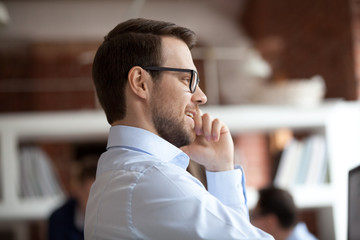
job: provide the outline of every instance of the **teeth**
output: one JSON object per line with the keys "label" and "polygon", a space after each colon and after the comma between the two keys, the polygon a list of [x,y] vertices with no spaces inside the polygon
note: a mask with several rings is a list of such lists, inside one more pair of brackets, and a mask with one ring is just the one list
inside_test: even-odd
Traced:
{"label": "teeth", "polygon": [[187,111],[186,115],[192,118],[194,117],[192,113],[188,112]]}

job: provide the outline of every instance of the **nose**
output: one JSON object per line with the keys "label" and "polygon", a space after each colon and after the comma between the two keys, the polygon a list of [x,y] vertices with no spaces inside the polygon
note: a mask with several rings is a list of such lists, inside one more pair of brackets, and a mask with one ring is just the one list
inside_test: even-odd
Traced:
{"label": "nose", "polygon": [[202,105],[206,103],[207,101],[207,97],[204,93],[200,88],[199,86],[198,86],[192,96],[192,101],[197,103],[198,105]]}

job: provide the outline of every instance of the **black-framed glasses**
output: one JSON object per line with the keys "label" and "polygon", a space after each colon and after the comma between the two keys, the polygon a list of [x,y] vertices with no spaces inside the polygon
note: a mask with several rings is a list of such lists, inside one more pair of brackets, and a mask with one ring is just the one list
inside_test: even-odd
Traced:
{"label": "black-framed glasses", "polygon": [[153,71],[165,71],[184,72],[188,72],[192,75],[191,76],[189,83],[189,88],[191,93],[194,93],[196,90],[197,85],[198,85],[200,80],[199,79],[198,72],[194,70],[190,69],[173,68],[169,67],[152,66],[148,66],[146,67],[142,67],[143,69]]}

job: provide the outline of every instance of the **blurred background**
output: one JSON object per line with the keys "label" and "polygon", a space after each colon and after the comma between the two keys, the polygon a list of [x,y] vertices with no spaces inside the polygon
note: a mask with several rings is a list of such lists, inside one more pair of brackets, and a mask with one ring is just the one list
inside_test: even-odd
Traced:
{"label": "blurred background", "polygon": [[[142,17],[173,22],[191,29],[197,33],[199,43],[192,52],[201,80],[200,85],[207,95],[209,111],[224,117],[233,130],[237,154],[236,158],[244,167],[250,192],[250,208],[256,201],[256,189],[274,183],[290,190],[301,210],[301,219],[306,222],[311,232],[321,239],[345,239],[346,227],[346,176],[348,168],[360,163],[360,152],[356,150],[360,134],[359,102],[360,90],[360,0],[320,0],[316,1],[288,0],[55,0],[9,0],[0,2],[0,162],[0,239],[18,240],[47,239],[47,220],[53,210],[59,206],[67,196],[71,195],[71,179],[74,163],[81,161],[79,154],[83,149],[105,148],[108,127],[95,95],[91,77],[92,60],[105,35],[119,23],[130,18]],[[297,157],[292,167],[284,163],[288,152],[299,155],[314,143],[317,149],[310,158],[322,159],[309,161]],[[318,174],[320,180],[288,180],[294,175],[299,175],[297,169],[306,168],[305,174],[313,176]],[[204,176],[201,168],[192,163],[188,170],[203,181]],[[304,166],[303,162],[318,162],[318,167]],[[39,152],[31,154],[27,151],[29,147],[35,147]],[[341,160],[345,161],[350,158],[338,175]],[[51,182],[50,186],[41,187],[43,182]],[[321,169],[317,173],[310,169]]]}

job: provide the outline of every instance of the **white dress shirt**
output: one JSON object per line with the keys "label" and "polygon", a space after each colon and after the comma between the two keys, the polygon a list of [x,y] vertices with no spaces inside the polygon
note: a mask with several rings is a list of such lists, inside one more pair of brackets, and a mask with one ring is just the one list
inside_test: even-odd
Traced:
{"label": "white dress shirt", "polygon": [[91,189],[86,211],[85,224],[85,239],[145,239],[160,240],[231,239],[273,239],[271,236],[251,225],[249,221],[245,194],[243,174],[241,169],[222,172],[207,172],[208,192],[201,182],[186,171],[190,158],[178,148],[151,132],[138,128],[123,126],[114,126],[110,128],[107,150],[99,159],[96,180]]}
{"label": "white dress shirt", "polygon": [[310,233],[305,223],[301,222],[297,224],[291,234],[287,239],[288,240],[318,240],[314,235]]}

